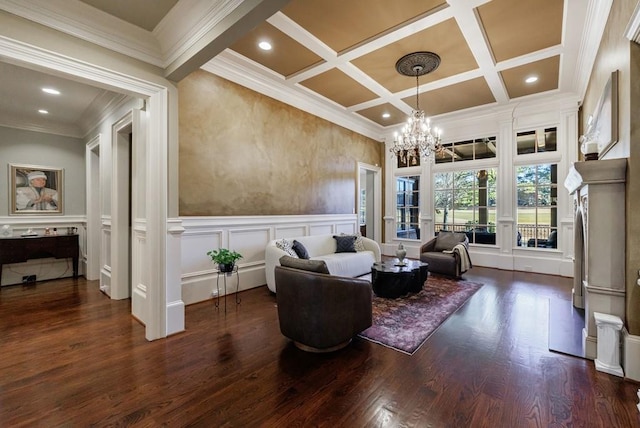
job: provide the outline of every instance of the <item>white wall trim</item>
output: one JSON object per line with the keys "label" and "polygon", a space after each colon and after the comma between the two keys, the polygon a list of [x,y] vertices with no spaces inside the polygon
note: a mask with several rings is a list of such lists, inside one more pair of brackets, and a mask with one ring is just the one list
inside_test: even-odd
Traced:
{"label": "white wall trim", "polygon": [[626,378],[640,383],[640,336],[634,335],[630,335],[626,327],[622,329],[623,355],[623,365]]}
{"label": "white wall trim", "polygon": [[[177,221],[172,223],[170,228],[178,233],[181,227],[185,230],[181,235],[182,257],[180,278],[182,289],[182,301],[187,305],[212,298],[216,286],[217,270],[205,253],[209,250],[224,247],[233,249],[241,253],[243,257],[238,264],[241,291],[266,285],[265,268],[265,248],[268,242],[274,239],[329,233],[355,233],[358,229],[357,214],[337,214],[333,215],[246,216],[212,217],[180,217],[181,226]],[[235,285],[227,289],[227,293],[235,292]]]}
{"label": "white wall trim", "polygon": [[99,10],[77,0],[32,0],[28,2],[20,0],[0,0],[0,8],[20,17],[30,20],[94,44],[138,59],[157,66],[163,66],[162,56],[159,45],[152,33]]}

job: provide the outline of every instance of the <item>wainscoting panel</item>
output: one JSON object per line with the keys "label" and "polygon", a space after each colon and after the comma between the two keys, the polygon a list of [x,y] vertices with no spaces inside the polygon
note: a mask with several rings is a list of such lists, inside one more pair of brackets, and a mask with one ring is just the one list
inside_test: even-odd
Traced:
{"label": "wainscoting panel", "polygon": [[[238,262],[239,276],[239,290],[245,290],[265,285],[264,254],[266,244],[273,239],[288,238],[311,235],[342,233],[354,233],[357,229],[357,216],[353,214],[338,215],[229,217],[180,217],[183,226],[181,259],[182,271],[181,279],[182,289],[182,299],[185,304],[191,304],[213,298],[216,294],[217,268],[206,254],[209,250],[222,247],[232,249],[241,253],[244,257]],[[235,293],[235,278],[227,281],[228,287],[227,294]],[[219,293],[225,294],[222,288]]]}
{"label": "wainscoting panel", "polygon": [[148,316],[147,287],[149,283],[149,268],[146,255],[146,223],[137,219],[134,226],[132,248],[132,260],[131,264],[132,270],[132,314],[142,323],[146,325],[148,321]]}
{"label": "wainscoting panel", "polygon": [[334,234],[335,232],[336,225],[334,224],[316,224],[310,226],[310,235],[311,235]]}
{"label": "wainscoting panel", "polygon": [[304,236],[308,235],[308,226],[304,225],[295,225],[293,226],[275,226],[275,235],[274,239],[290,238],[294,238],[300,236]]}
{"label": "wainscoting panel", "polygon": [[241,266],[247,266],[253,264],[262,264],[264,261],[264,253],[266,245],[270,240],[271,233],[271,228],[267,227],[262,227],[258,228],[234,229],[229,230],[229,248],[240,253],[244,256],[240,261]]}
{"label": "wainscoting panel", "polygon": [[100,267],[100,289],[109,296],[111,296],[111,223],[110,218],[105,218],[104,215],[102,219],[101,232],[102,235],[100,240],[101,244],[101,250],[100,254],[101,260]]}

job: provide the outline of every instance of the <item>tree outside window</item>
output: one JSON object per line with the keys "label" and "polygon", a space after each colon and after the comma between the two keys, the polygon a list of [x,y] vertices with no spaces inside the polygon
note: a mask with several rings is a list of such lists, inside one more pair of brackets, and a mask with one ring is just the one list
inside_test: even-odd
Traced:
{"label": "tree outside window", "polygon": [[496,169],[492,168],[438,173],[434,174],[434,205],[435,231],[448,230],[466,233],[470,242],[474,243],[495,245],[496,241],[496,201],[497,197],[496,176]]}
{"label": "tree outside window", "polygon": [[557,164],[540,164],[534,165],[518,166],[516,170],[517,204],[517,228],[516,237],[518,246],[537,248],[557,248]]}

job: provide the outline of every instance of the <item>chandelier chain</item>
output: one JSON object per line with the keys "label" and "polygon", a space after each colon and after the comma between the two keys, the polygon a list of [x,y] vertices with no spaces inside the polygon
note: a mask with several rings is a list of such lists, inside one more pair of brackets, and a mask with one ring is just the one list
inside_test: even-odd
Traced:
{"label": "chandelier chain", "polygon": [[396,70],[401,74],[407,76],[415,76],[416,82],[416,107],[399,133],[395,133],[393,146],[390,150],[395,157],[402,158],[408,165],[411,158],[429,158],[433,153],[440,153],[444,150],[441,141],[441,131],[437,128],[431,128],[430,118],[425,117],[425,112],[420,109],[419,98],[419,76],[430,73],[439,66],[440,58],[437,54],[430,52],[416,52],[404,56],[397,61]]}

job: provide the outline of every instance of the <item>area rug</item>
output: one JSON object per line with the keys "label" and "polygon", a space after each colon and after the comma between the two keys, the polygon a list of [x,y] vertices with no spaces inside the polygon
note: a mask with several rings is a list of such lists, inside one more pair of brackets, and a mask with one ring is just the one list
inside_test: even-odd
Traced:
{"label": "area rug", "polygon": [[416,352],[426,340],[448,317],[459,309],[483,284],[430,275],[423,288],[420,292],[393,299],[373,296],[373,326],[359,334],[360,337],[410,355]]}

